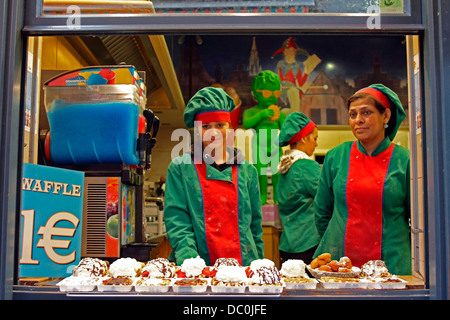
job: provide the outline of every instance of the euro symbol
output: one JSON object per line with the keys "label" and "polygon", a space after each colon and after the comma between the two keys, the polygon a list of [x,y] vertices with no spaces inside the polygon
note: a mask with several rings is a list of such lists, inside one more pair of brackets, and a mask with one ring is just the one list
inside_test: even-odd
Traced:
{"label": "euro symbol", "polygon": [[[59,212],[50,217],[47,222],[45,226],[40,227],[37,233],[43,236],[37,243],[37,247],[43,247],[48,257],[54,262],[60,264],[67,264],[73,262],[75,259],[75,250],[71,253],[67,255],[63,255],[57,254],[54,250],[54,248],[59,248],[66,249],[69,247],[71,240],[61,240],[53,239],[53,236],[60,236],[73,237],[74,234],[79,223],[79,219],[74,215],[68,212]],[[66,228],[54,227],[58,222],[63,220],[71,222],[76,228]]]}

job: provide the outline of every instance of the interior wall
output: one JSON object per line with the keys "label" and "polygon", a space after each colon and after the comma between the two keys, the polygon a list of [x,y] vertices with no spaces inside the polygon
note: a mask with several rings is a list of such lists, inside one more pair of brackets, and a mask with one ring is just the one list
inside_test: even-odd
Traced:
{"label": "interior wall", "polygon": [[145,176],[146,180],[154,182],[158,182],[161,176],[166,174],[168,166],[172,159],[171,154],[173,149],[181,141],[172,141],[171,139],[173,131],[177,129],[177,128],[161,126],[158,133],[157,138],[157,142],[152,150],[151,161],[151,169],[146,172]]}
{"label": "interior wall", "polygon": [[70,70],[74,69],[81,68],[88,65],[87,61],[76,52],[69,43],[64,37],[43,37],[42,70]]}

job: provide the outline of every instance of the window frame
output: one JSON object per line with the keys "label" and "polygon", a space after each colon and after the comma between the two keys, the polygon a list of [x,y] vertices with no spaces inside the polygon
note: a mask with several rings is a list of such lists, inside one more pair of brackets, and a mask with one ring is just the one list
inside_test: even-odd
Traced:
{"label": "window frame", "polygon": [[[119,16],[103,15],[83,16],[81,28],[75,29],[67,27],[67,16],[42,16],[43,0],[18,0],[16,4],[6,4],[7,0],[1,0],[0,4],[8,8],[8,14],[17,14],[19,18],[12,18],[7,26],[2,26],[2,32],[12,32],[13,26],[22,26],[22,35],[8,40],[9,50],[0,52],[9,61],[14,61],[14,66],[7,70],[1,70],[0,74],[8,76],[3,87],[5,118],[1,118],[10,125],[2,132],[13,136],[17,124],[22,128],[23,97],[11,94],[24,87],[23,64],[25,60],[27,38],[32,36],[110,34],[118,35],[131,34],[177,34],[266,33],[269,25],[270,33],[277,34],[313,33],[322,34],[332,33],[361,34],[419,34],[421,38],[424,70],[423,81],[423,103],[428,106],[423,111],[424,123],[423,152],[428,155],[423,164],[425,186],[424,201],[424,212],[427,223],[427,288],[399,294],[395,292],[384,295],[373,291],[367,297],[404,297],[421,299],[434,298],[448,298],[448,255],[447,239],[443,234],[449,235],[448,217],[449,207],[448,201],[439,203],[446,196],[447,185],[446,180],[450,175],[441,173],[448,165],[445,157],[439,155],[439,146],[446,147],[445,132],[450,130],[440,118],[442,110],[440,106],[444,99],[445,91],[440,81],[448,78],[448,74],[439,70],[442,65],[442,58],[436,45],[442,45],[440,36],[442,21],[438,20],[435,11],[441,8],[442,0],[436,0],[425,3],[417,0],[411,0],[410,12],[400,15],[382,15],[380,29],[372,30],[367,29],[367,19],[372,15],[362,14],[257,14],[253,15],[239,14],[207,15],[184,14],[180,15],[123,15]],[[2,155],[12,149],[12,156],[0,158],[7,172],[1,181],[1,187],[9,186],[0,193],[8,202],[2,209],[2,219],[15,217],[16,231],[19,216],[20,200],[21,160],[14,165],[12,159],[17,155],[20,160],[22,151],[19,146],[23,138],[21,131],[17,137],[10,137],[1,148]],[[0,297],[11,297],[13,289],[9,290],[10,278],[1,279],[1,287]],[[11,256],[11,248],[2,251],[0,258],[1,268],[5,267]],[[2,243],[12,243],[7,240],[9,233],[2,230],[1,235]],[[17,234],[13,250],[17,256],[18,245]],[[359,293],[354,293],[344,297],[362,298]],[[19,14],[20,8],[24,8],[24,17],[23,22]],[[22,294],[16,293],[15,297],[20,298]],[[16,190],[11,186],[17,182]],[[14,70],[14,76],[7,73]],[[20,105],[19,111],[15,110]]]}

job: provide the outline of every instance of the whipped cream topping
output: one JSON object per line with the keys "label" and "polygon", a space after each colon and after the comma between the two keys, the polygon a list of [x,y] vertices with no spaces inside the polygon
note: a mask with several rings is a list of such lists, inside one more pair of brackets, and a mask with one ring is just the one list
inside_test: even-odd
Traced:
{"label": "whipped cream topping", "polygon": [[239,266],[222,266],[217,272],[215,276],[215,277],[218,281],[238,283],[247,281],[247,277],[245,271],[245,269]]}
{"label": "whipped cream topping", "polygon": [[103,276],[107,274],[109,264],[105,261],[101,260],[97,258],[92,258],[88,257],[82,259],[79,263],[73,270],[73,275],[76,276],[82,277],[99,276]]}
{"label": "whipped cream topping", "polygon": [[277,268],[273,266],[274,267],[261,267],[257,269],[254,271],[254,275],[252,276],[252,280],[254,283],[258,283],[262,285],[277,285],[281,283],[281,279],[280,274]]}
{"label": "whipped cream topping", "polygon": [[391,275],[389,272],[387,267],[384,261],[380,260],[370,260],[361,267],[361,273],[363,277],[372,278],[390,277]]}
{"label": "whipped cream topping", "polygon": [[146,271],[149,273],[147,277],[154,278],[170,278],[175,277],[176,272],[176,268],[174,264],[169,261],[168,259],[162,258],[158,258],[147,262],[147,263],[142,270],[142,272]]}
{"label": "whipped cream topping", "polygon": [[123,276],[133,277],[137,276],[140,271],[141,267],[142,269],[142,264],[135,259],[133,258],[120,258],[112,263],[109,269],[110,274],[114,277]]}
{"label": "whipped cream topping", "polygon": [[240,266],[240,265],[238,260],[234,258],[217,258],[215,262],[214,267],[216,270],[221,268],[224,266]]}
{"label": "whipped cream topping", "polygon": [[305,275],[305,263],[301,260],[292,259],[284,262],[280,271],[280,275],[291,278],[298,277],[304,277]]}
{"label": "whipped cream topping", "polygon": [[198,256],[195,258],[189,258],[184,260],[181,266],[181,271],[185,273],[187,278],[188,277],[195,277],[200,275],[205,267],[206,267],[206,264],[204,260]]}
{"label": "whipped cream topping", "polygon": [[275,263],[272,261],[268,259],[264,258],[265,259],[261,259],[253,260],[250,265],[251,270],[254,271],[262,267],[275,267]]}

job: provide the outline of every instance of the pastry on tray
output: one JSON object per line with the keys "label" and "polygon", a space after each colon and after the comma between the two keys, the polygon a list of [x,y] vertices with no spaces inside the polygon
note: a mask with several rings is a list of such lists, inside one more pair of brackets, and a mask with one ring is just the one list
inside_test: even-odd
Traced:
{"label": "pastry on tray", "polygon": [[361,281],[360,279],[356,278],[349,278],[331,277],[321,277],[320,280],[321,282],[325,282],[342,283],[360,283]]}
{"label": "pastry on tray", "polygon": [[282,281],[281,276],[278,270],[275,266],[267,267],[269,266],[262,266],[257,268],[251,269],[253,274],[249,280],[249,291],[255,293],[271,293],[278,294],[282,292],[284,285]]}
{"label": "pastry on tray", "polygon": [[358,267],[352,265],[351,259],[345,256],[340,258],[339,261],[331,259],[331,253],[324,253],[315,258],[307,268],[308,270],[315,278],[328,277],[353,278],[358,277],[360,270]]}
{"label": "pastry on tray", "polygon": [[261,267],[275,267],[275,263],[272,261],[268,259],[264,258],[265,259],[261,259],[253,260],[250,265],[251,266],[246,267],[245,272],[246,270],[247,277],[250,278],[254,275],[254,271],[260,268]]}
{"label": "pastry on tray", "polygon": [[172,288],[175,293],[202,293],[206,291],[207,290],[208,282],[206,279],[197,277],[198,278],[186,278],[175,280],[174,280]]}
{"label": "pastry on tray", "polygon": [[390,273],[384,261],[380,260],[370,260],[361,266],[361,272],[358,277],[369,282],[369,288],[374,289],[404,289],[407,282]]}
{"label": "pastry on tray", "polygon": [[148,277],[150,278],[138,278],[140,279],[136,281],[135,286],[168,286],[171,284],[171,280],[169,279],[156,278],[152,278]]}
{"label": "pastry on tray", "polygon": [[75,268],[74,266],[73,273],[74,276],[87,277],[99,277],[106,276],[108,272],[109,266],[109,262],[96,258],[86,257],[81,260]]}
{"label": "pastry on tray", "polygon": [[116,277],[112,277],[102,280],[102,284],[105,285],[128,285],[128,286],[133,284],[133,280],[129,277],[123,276],[118,276]]}
{"label": "pastry on tray", "polygon": [[191,258],[185,259],[181,265],[180,269],[176,272],[178,278],[186,278],[205,277],[205,275],[201,273],[203,272],[205,268],[207,268],[205,261],[199,256],[195,257],[197,258]]}
{"label": "pastry on tray", "polygon": [[95,288],[99,278],[88,276],[77,276],[71,275],[73,276],[68,277],[57,283],[57,285],[61,291],[66,292],[80,292],[93,291]]}
{"label": "pastry on tray", "polygon": [[218,270],[216,274],[211,281],[211,288],[212,292],[229,293],[244,293],[247,285],[247,278],[246,274],[245,269],[240,266],[234,266],[221,266]]}
{"label": "pastry on tray", "polygon": [[240,266],[240,264],[238,260],[234,258],[217,258],[213,267],[205,267],[202,272],[202,277],[210,278],[214,278],[219,269],[226,266]]}
{"label": "pastry on tray", "polygon": [[140,262],[133,258],[120,258],[110,264],[109,271],[109,275],[113,277],[135,277],[139,276],[144,265],[142,262]]}
{"label": "pastry on tray", "polygon": [[281,278],[285,284],[287,289],[314,289],[317,284],[317,280],[309,278],[305,271],[305,264],[302,260],[294,259],[289,259],[283,263],[280,272]]}
{"label": "pastry on tray", "polygon": [[215,262],[213,267],[217,270],[224,266],[240,266],[240,264],[238,260],[234,258],[217,258]]}
{"label": "pastry on tray", "polygon": [[158,278],[172,278],[176,277],[176,273],[177,269],[175,263],[171,262],[165,258],[157,258],[147,262],[141,271],[141,277]]}
{"label": "pastry on tray", "polygon": [[326,277],[321,277],[319,280],[321,286],[325,289],[364,289],[368,287],[368,282],[358,278],[347,278],[328,276],[324,276]]}
{"label": "pastry on tray", "polygon": [[387,267],[384,261],[380,260],[371,260],[362,265],[361,268],[361,272],[359,275],[360,278],[372,279],[383,278],[388,278],[392,276]]}
{"label": "pastry on tray", "polygon": [[147,278],[141,278],[137,281],[136,282],[134,287],[135,287],[136,292],[144,292],[159,293],[163,293],[168,292],[170,287],[171,281],[170,279],[145,277]]}
{"label": "pastry on tray", "polygon": [[133,284],[133,278],[132,278],[128,276],[115,276],[111,277],[108,277],[104,279],[100,280],[100,282],[97,287],[99,291],[111,291],[124,292],[131,291]]}

